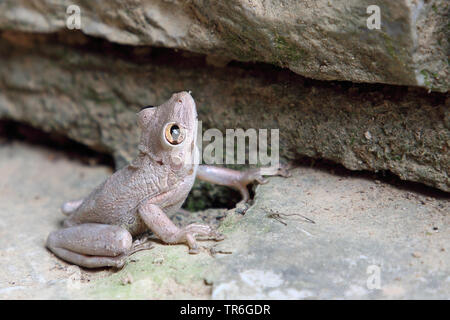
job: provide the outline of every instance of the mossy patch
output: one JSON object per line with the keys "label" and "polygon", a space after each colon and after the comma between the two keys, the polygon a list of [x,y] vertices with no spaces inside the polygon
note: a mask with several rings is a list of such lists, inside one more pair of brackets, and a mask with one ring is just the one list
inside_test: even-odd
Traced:
{"label": "mossy patch", "polygon": [[[198,241],[202,251],[196,255],[189,255],[187,245],[169,245],[156,243],[154,248],[137,253],[131,256],[124,268],[105,278],[97,280],[90,284],[82,287],[86,295],[93,299],[180,299],[209,299],[211,292],[211,286],[204,281],[211,275],[214,259],[209,250],[217,243],[213,241]],[[230,211],[217,230],[225,234],[229,234],[237,229],[242,215]]]}
{"label": "mossy patch", "polygon": [[273,46],[277,49],[275,53],[276,63],[278,64],[283,63],[283,61],[295,62],[304,60],[306,58],[307,54],[306,50],[300,48],[283,37],[278,35],[275,35],[273,43]]}
{"label": "mossy patch", "polygon": [[393,58],[397,60],[398,60],[397,50],[396,49],[394,45],[394,43],[391,37],[389,37],[386,33],[382,33],[383,38],[385,43],[386,49],[389,55]]}
{"label": "mossy patch", "polygon": [[245,61],[255,61],[259,59],[259,55],[254,53],[254,51],[250,48],[252,48],[250,40],[242,37],[242,35],[238,35],[231,32],[228,32],[224,38],[228,45],[228,48],[231,52],[238,60]]}
{"label": "mossy patch", "polygon": [[438,75],[435,73],[429,71],[429,70],[424,69],[420,71],[420,74],[423,75],[424,79],[424,83],[427,88],[433,90],[437,90],[437,88],[435,88],[434,89],[433,84],[436,80],[437,77],[438,79]]}
{"label": "mossy patch", "polygon": [[138,253],[130,257],[127,264],[124,268],[108,277],[96,281],[88,286],[86,290],[88,296],[94,299],[163,299],[168,297],[173,298],[197,298],[204,299],[209,297],[210,287],[203,282],[206,275],[208,264],[212,262],[212,258],[205,248],[197,255],[190,255],[186,246],[182,245],[170,246],[168,245],[156,244],[155,248]]}
{"label": "mossy patch", "polygon": [[229,213],[226,217],[222,222],[218,229],[220,233],[228,234],[234,231],[236,228],[238,224],[237,222],[242,218],[242,215],[234,213]]}

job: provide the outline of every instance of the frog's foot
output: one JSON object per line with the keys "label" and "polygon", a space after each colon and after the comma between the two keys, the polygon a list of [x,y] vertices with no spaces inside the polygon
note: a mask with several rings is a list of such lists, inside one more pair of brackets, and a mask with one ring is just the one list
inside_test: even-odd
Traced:
{"label": "frog's foot", "polygon": [[223,235],[222,235],[215,230],[209,226],[201,224],[191,224],[181,229],[180,229],[178,233],[174,235],[175,241],[178,242],[187,242],[189,249],[189,254],[195,254],[199,253],[199,247],[196,240],[196,236],[202,236],[219,241],[224,239]]}
{"label": "frog's foot", "polygon": [[148,239],[146,241],[142,241],[141,239],[138,240],[133,242],[133,243],[129,251],[128,251],[126,255],[127,257],[137,252],[154,248],[154,244]]}
{"label": "frog's foot", "polygon": [[251,206],[251,204],[250,203],[243,200],[241,200],[236,204],[235,211],[236,213],[244,215]]}
{"label": "frog's foot", "polygon": [[190,249],[188,253],[199,253],[199,248],[196,240],[196,236],[205,236],[213,239],[217,241],[223,240],[223,236],[215,230],[209,226],[201,224],[191,224],[181,229],[177,227],[157,205],[149,203],[145,203],[140,206],[139,211],[140,216],[146,224],[163,242],[171,244],[183,243],[187,243]]}
{"label": "frog's foot", "polygon": [[87,223],[57,230],[49,234],[46,245],[53,253],[62,259],[77,265],[88,268],[109,267],[121,268],[130,254],[143,249],[136,250],[132,246],[132,236],[128,231],[118,226],[92,223]]}
{"label": "frog's foot", "polygon": [[181,229],[180,232],[188,234],[192,234],[194,236],[204,236],[209,239],[214,239],[212,240],[220,241],[224,239],[224,236],[215,229],[207,225],[196,223],[187,226]]}
{"label": "frog's foot", "polygon": [[80,200],[70,201],[65,203],[61,206],[61,210],[64,215],[68,216],[72,213],[78,209],[78,208],[82,203],[84,199],[78,199]]}
{"label": "frog's foot", "polygon": [[147,243],[150,241],[150,235],[147,233],[145,233],[140,235],[133,241],[132,248],[137,247]]}

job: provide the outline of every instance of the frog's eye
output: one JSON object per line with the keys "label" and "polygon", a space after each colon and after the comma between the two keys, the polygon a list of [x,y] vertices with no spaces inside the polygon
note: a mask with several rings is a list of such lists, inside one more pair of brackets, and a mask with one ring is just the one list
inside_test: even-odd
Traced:
{"label": "frog's eye", "polygon": [[174,123],[168,123],[165,128],[164,132],[164,136],[167,142],[168,142],[172,145],[178,145],[182,143],[185,137],[184,131],[178,124]]}

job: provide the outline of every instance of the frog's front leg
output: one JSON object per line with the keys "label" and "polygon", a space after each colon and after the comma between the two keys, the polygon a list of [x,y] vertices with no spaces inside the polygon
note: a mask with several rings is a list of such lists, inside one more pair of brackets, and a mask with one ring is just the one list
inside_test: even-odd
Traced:
{"label": "frog's front leg", "polygon": [[189,253],[194,254],[199,253],[199,248],[195,238],[197,235],[202,236],[206,236],[218,241],[223,239],[222,235],[209,226],[195,223],[179,229],[167,216],[161,209],[160,207],[148,201],[141,205],[138,210],[140,216],[151,231],[160,239],[164,242],[169,244],[186,243],[189,247]]}
{"label": "frog's front leg", "polygon": [[[227,168],[207,165],[199,165],[196,177],[202,180],[212,183],[231,187],[237,189],[242,194],[242,202],[247,202],[251,198],[247,189],[247,185],[255,181],[261,184],[267,183],[267,180],[263,178],[263,171],[259,168],[240,171]],[[289,177],[290,173],[284,167],[280,167],[272,174],[281,175],[279,176]]]}
{"label": "frog's front leg", "polygon": [[134,252],[148,248],[148,246],[133,246],[131,234],[126,230],[118,226],[93,223],[86,223],[65,228],[51,232],[48,236],[46,246],[56,255],[64,260],[86,268],[109,267],[111,266],[119,268],[123,266],[127,257]]}

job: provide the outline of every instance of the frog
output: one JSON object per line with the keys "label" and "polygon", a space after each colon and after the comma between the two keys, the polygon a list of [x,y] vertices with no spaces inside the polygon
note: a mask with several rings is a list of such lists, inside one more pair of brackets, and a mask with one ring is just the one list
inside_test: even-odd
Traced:
{"label": "frog", "polygon": [[[190,255],[199,253],[198,237],[219,241],[223,240],[224,236],[211,226],[199,223],[193,223],[179,228],[168,218],[180,210],[192,187],[196,178],[237,189],[242,195],[242,202],[246,203],[249,199],[247,185],[254,182],[267,183],[259,168],[242,171],[208,165],[199,164],[199,149],[197,145],[197,124],[198,118],[196,104],[190,92],[184,91],[173,94],[169,100],[157,107],[147,106],[137,113],[137,124],[141,133],[136,158],[127,165],[115,172],[84,198],[64,203],[61,208],[62,213],[66,215],[62,228],[51,232],[47,238],[46,247],[58,257],[70,263],[87,268],[115,267],[122,268],[130,255],[138,251],[152,248],[153,244],[138,237],[150,231],[165,244],[187,244]],[[279,174],[287,176],[286,171]]]}

